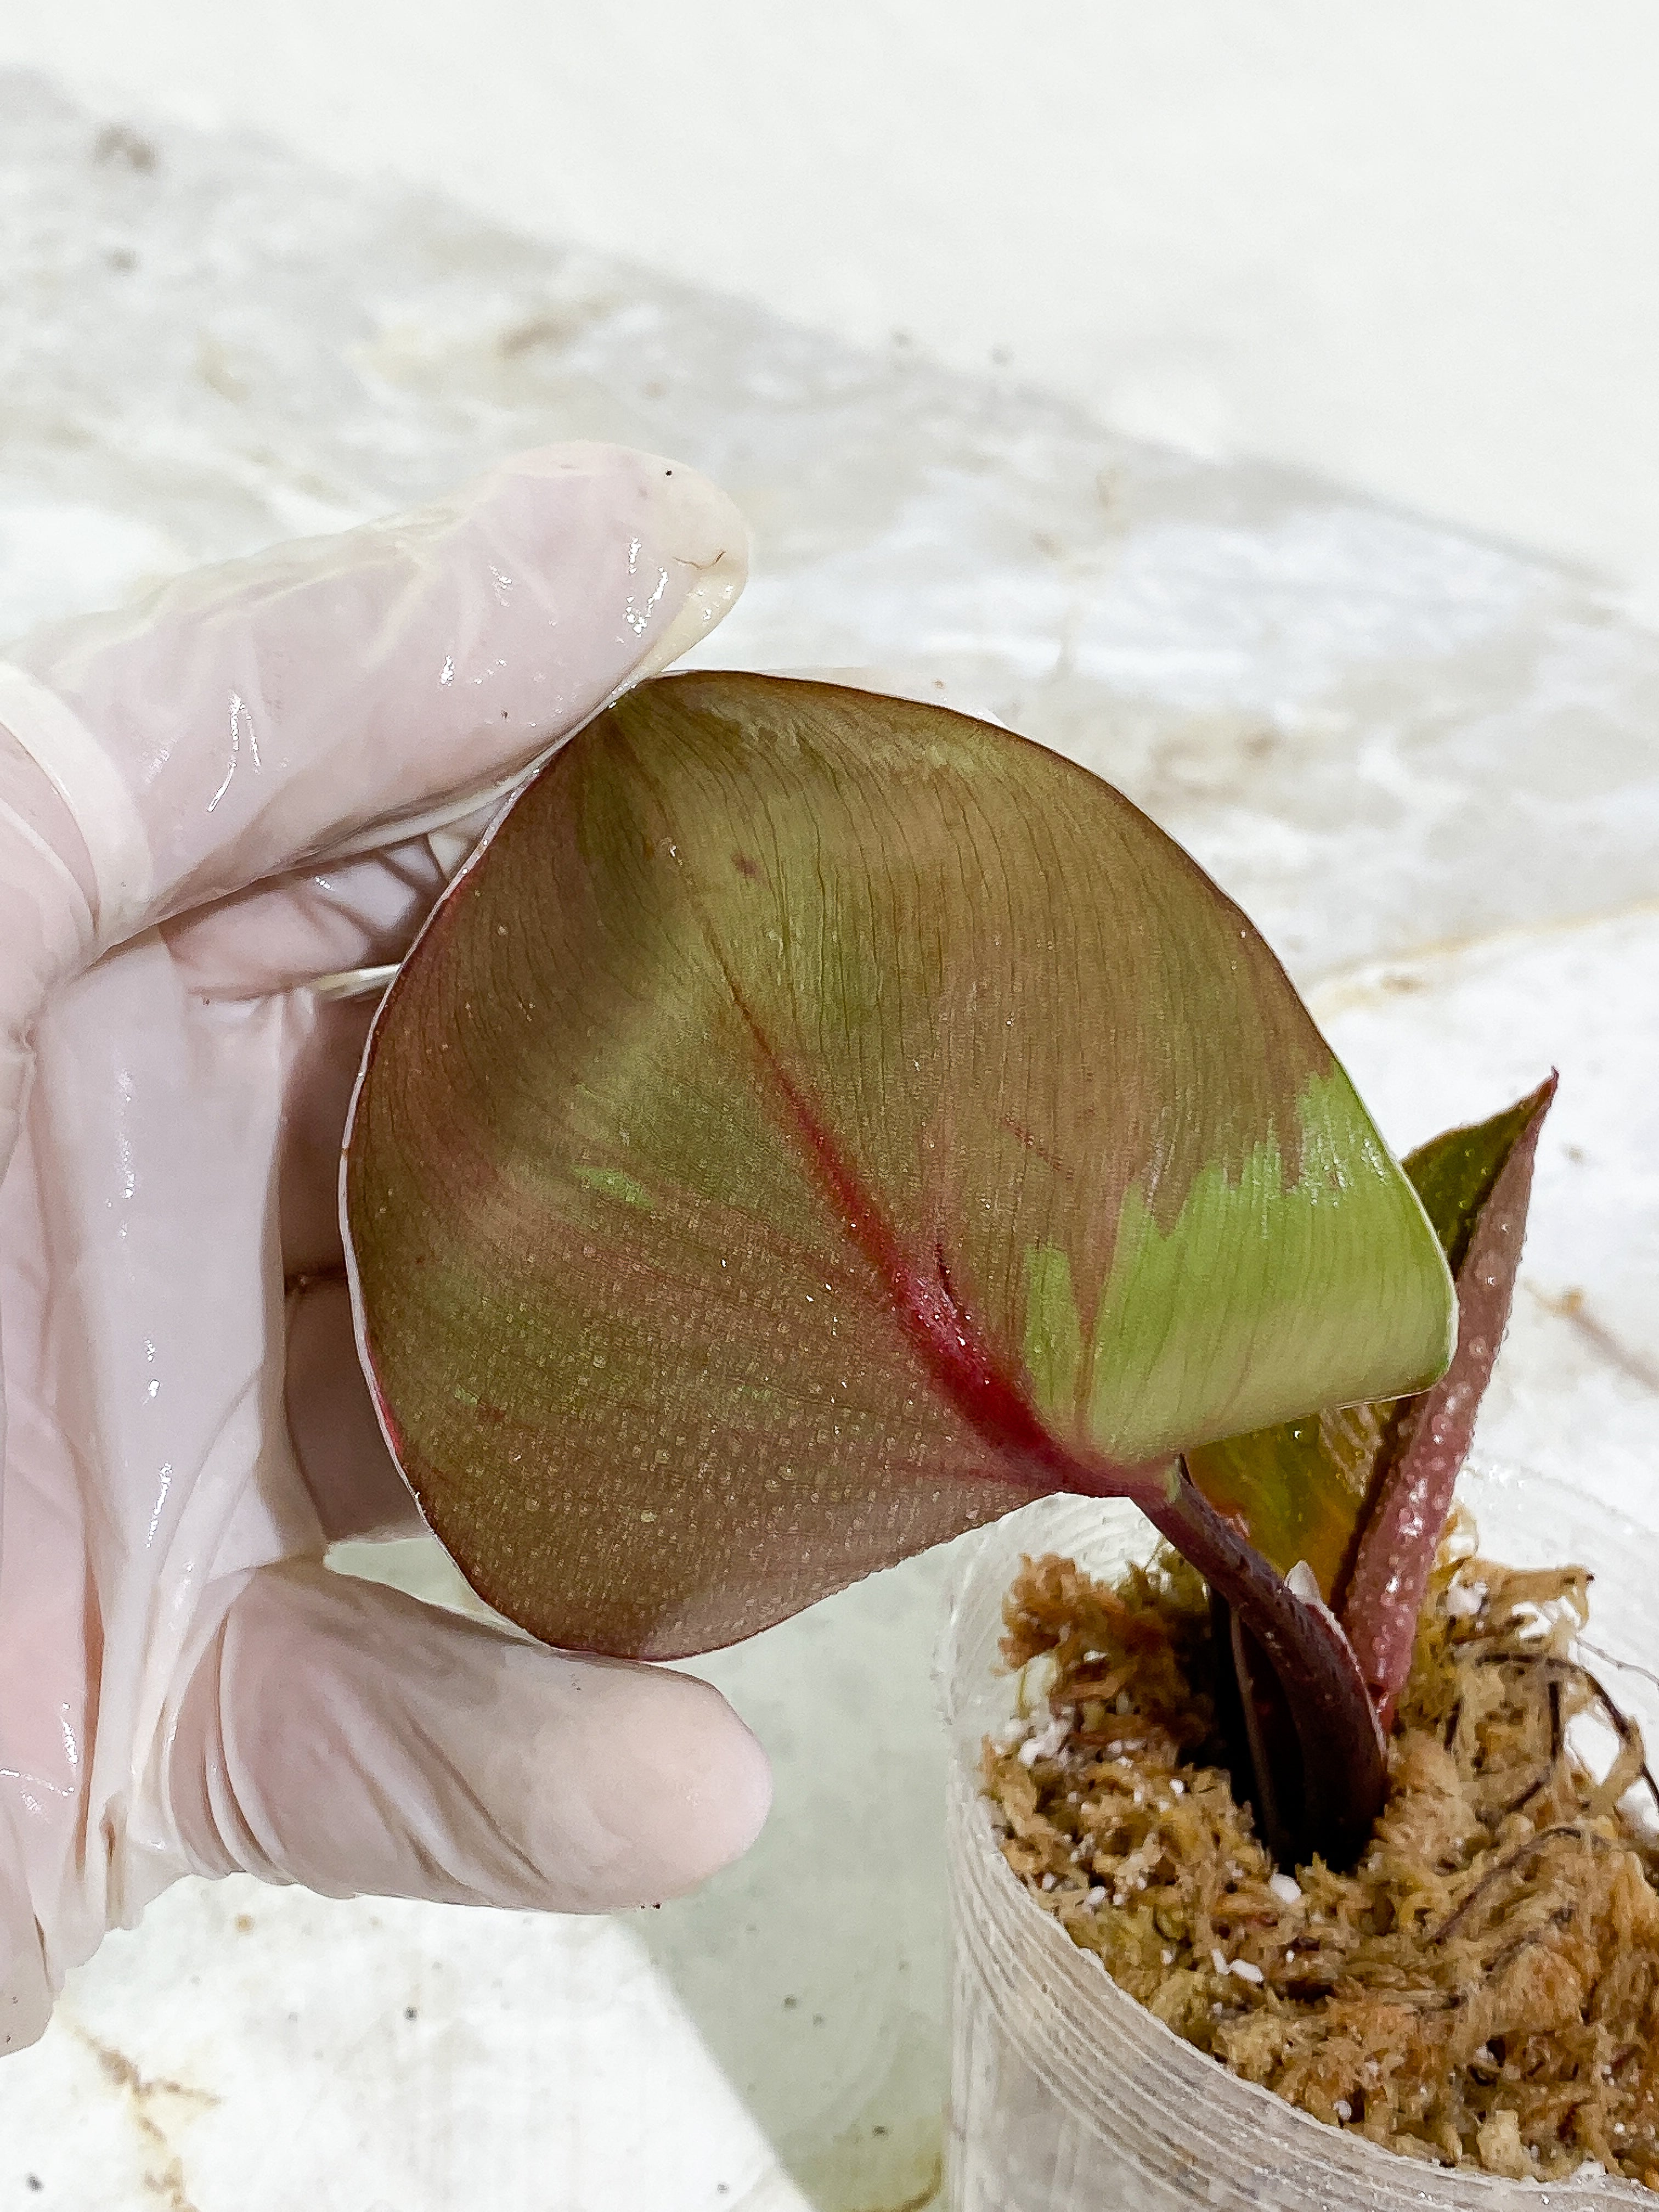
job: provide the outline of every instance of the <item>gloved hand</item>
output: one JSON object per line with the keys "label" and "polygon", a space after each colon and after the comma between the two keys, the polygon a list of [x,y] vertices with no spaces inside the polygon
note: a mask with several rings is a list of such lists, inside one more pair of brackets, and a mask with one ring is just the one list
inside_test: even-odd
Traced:
{"label": "gloved hand", "polygon": [[0,2050],[39,2036],[64,1973],[180,1874],[241,1870],[318,1889],[587,1911],[678,1893],[745,1848],[765,1815],[769,1784],[759,1747],[712,1688],[679,1674],[573,1658],[325,1568],[329,1540],[421,1525],[376,1428],[352,1341],[336,1200],[339,1139],[371,1006],[318,995],[308,978],[399,957],[466,842],[487,805],[559,737],[711,627],[741,588],[745,532],[728,501],[688,471],[612,449],[573,447],[528,455],[424,513],[179,580],[137,611],[63,625],[30,638],[0,670],[0,1313],[4,1418],[0,1548]]}

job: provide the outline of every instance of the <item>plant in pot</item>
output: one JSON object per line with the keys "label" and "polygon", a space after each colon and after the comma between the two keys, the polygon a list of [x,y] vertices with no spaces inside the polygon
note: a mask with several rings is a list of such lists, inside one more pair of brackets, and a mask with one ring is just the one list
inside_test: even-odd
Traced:
{"label": "plant in pot", "polygon": [[[388,1440],[434,1528],[483,1598],[549,1643],[629,1657],[677,1658],[738,1640],[862,1575],[1044,1498],[1146,1516],[1192,1580],[1127,1637],[1148,1649],[1188,1604],[1191,1694],[1213,1709],[1204,1773],[1228,1769],[1240,1834],[1291,1867],[1346,1875],[1370,1849],[1390,1793],[1389,1731],[1410,1674],[1425,1593],[1452,1589],[1440,1538],[1509,1304],[1547,1085],[1507,1112],[1396,1164],[1274,958],[1236,907],[1122,796],[1074,765],[1006,732],[940,709],[781,678],[696,673],[645,684],[581,731],[526,790],[436,909],[376,1018],[349,1127],[342,1190],[361,1345]],[[1023,1774],[1070,1755],[1059,1708]],[[1040,1876],[1026,1895],[1003,1866],[1008,1893],[1051,1936]]]}

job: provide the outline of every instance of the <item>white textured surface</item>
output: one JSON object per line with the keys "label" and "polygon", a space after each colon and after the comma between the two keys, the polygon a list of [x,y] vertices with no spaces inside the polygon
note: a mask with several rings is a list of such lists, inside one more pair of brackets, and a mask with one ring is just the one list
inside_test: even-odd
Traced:
{"label": "white textured surface", "polygon": [[1480,531],[1512,536],[1631,578],[1659,608],[1659,416],[1650,402],[1659,327],[1659,147],[1651,117],[1659,15],[1644,0],[1051,0],[1034,9],[992,0],[841,0],[831,9],[734,0],[713,9],[665,0],[286,0],[282,8],[227,8],[210,0],[22,0],[0,15],[0,58],[48,66],[139,120],[154,110],[248,137],[263,130],[362,179],[388,168],[548,237],[568,234],[881,349],[902,335],[974,374],[1003,364],[1100,410],[1120,428],[1220,456],[1265,453]]}
{"label": "white textured surface", "polygon": [[[112,137],[38,87],[0,81],[0,629],[128,592],[152,574],[421,497],[509,447],[562,434],[615,435],[681,454],[727,483],[757,522],[756,586],[718,641],[720,658],[760,665],[882,664],[890,680],[981,704],[1101,768],[1192,847],[1279,945],[1397,1145],[1506,1100],[1557,1061],[1564,1089],[1544,1146],[1524,1285],[1482,1441],[1596,1488],[1659,1530],[1652,1447],[1659,1366],[1659,646],[1562,573],[1267,470],[1221,470],[1121,444],[1065,405],[842,350],[725,301],[515,238],[440,204],[339,183],[240,138]],[[216,2212],[596,2212],[637,2203],[657,2212],[878,2212],[921,2200],[936,2170],[943,2087],[942,1771],[927,1674],[946,1562],[935,1558],[878,1580],[709,1663],[778,1762],[777,1813],[756,1853],[692,1901],[626,1922],[573,1923],[312,1899],[232,1884],[176,1891],[76,1978],[49,2039],[0,2071],[0,2203]]]}

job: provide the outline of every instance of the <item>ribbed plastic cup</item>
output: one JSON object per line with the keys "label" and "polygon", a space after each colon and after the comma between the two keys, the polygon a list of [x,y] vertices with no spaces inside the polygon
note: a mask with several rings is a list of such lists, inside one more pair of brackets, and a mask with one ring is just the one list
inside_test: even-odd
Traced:
{"label": "ribbed plastic cup", "polygon": [[[979,1540],[957,1583],[940,1658],[940,1687],[952,1739],[947,1842],[952,1954],[952,2063],[946,2197],[950,2212],[1580,2212],[1618,2205],[1659,2212],[1659,2193],[1599,2175],[1540,2185],[1432,2167],[1320,2123],[1182,2041],[1127,1994],[1031,1900],[998,1850],[980,1783],[981,1740],[1012,1716],[1013,1682],[997,1665],[1002,1600],[1023,1553],[1061,1553],[1097,1575],[1151,1555],[1157,1538],[1133,1508],[1069,1498],[1044,1501],[995,1525]],[[1581,1563],[1595,1571],[1588,1662],[1659,1751],[1659,1539],[1557,1481],[1480,1465],[1466,1471],[1458,1495],[1476,1516],[1483,1553],[1521,1567]]]}

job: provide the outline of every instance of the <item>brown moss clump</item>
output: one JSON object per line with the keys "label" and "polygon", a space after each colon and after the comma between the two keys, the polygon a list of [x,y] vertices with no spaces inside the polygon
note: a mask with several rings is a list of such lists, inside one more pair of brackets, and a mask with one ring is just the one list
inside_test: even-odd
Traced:
{"label": "brown moss clump", "polygon": [[[1659,2190],[1659,1852],[1632,1816],[1635,1785],[1654,1790],[1638,1735],[1573,1656],[1588,1614],[1589,1576],[1580,1569],[1528,1574],[1471,1556],[1465,1530],[1443,1547],[1423,1613],[1413,1667],[1390,1748],[1389,1800],[1363,1865],[1340,1876],[1316,1860],[1291,1876],[1276,1871],[1233,1791],[1217,1728],[1208,1590],[1173,1553],[1106,1587],[1055,1556],[1026,1562],[1005,1604],[1005,1657],[1023,1676],[1020,1719],[985,1747],[984,1772],[1005,1857],[1041,1906],[1176,2033],[1314,2115],[1409,2156],[1517,2177],[1558,2179],[1591,2162]],[[1613,1764],[1598,1779],[1568,1732],[1582,1713],[1611,1730]]]}

